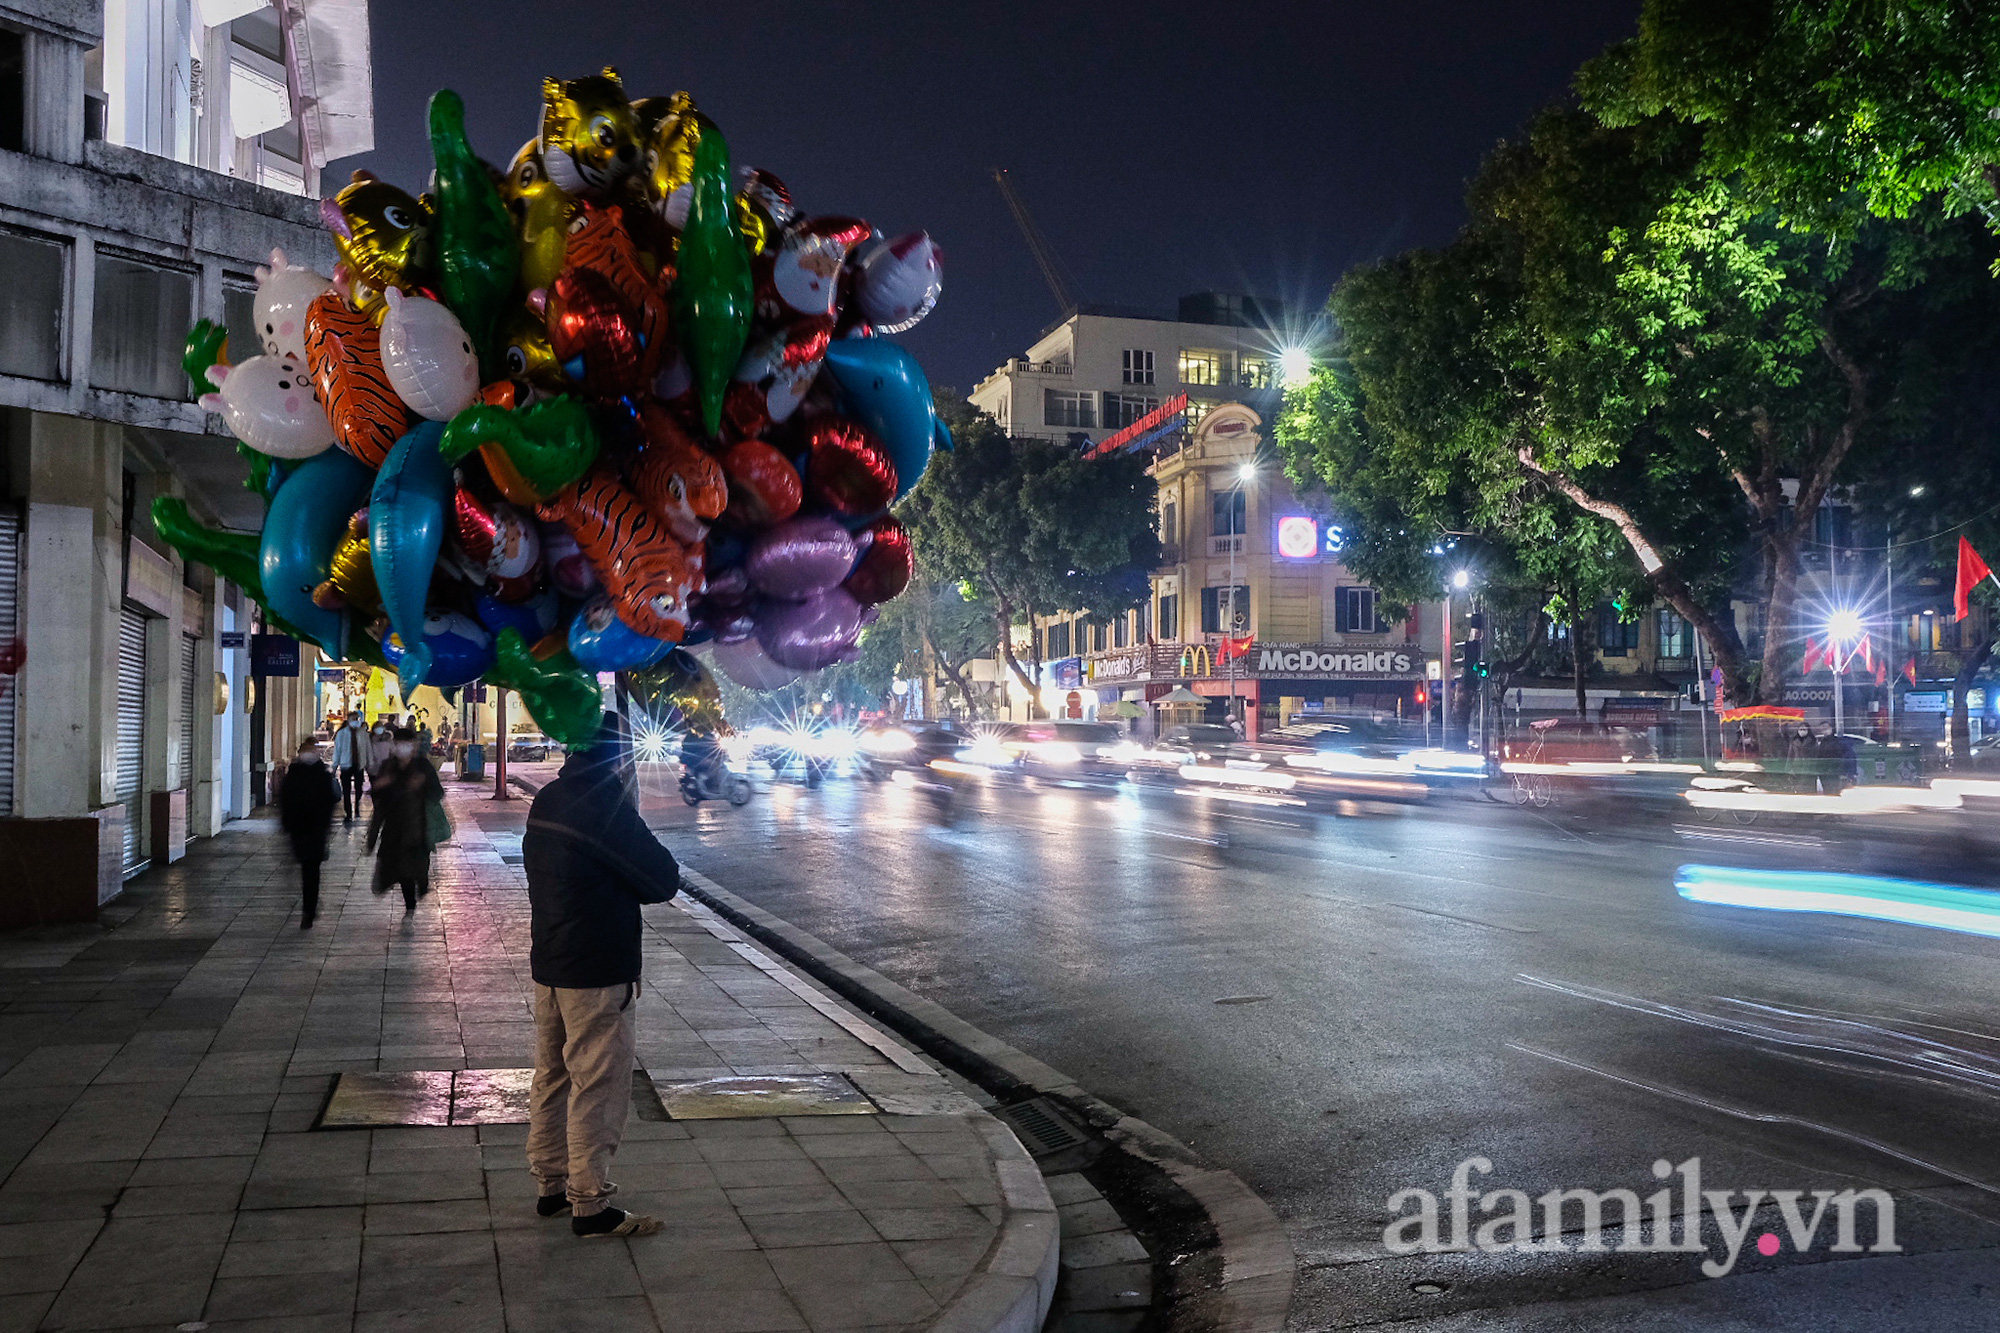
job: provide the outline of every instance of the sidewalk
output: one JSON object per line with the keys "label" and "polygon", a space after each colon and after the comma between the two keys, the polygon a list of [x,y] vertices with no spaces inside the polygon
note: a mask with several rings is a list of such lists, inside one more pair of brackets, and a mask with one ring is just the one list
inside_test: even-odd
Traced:
{"label": "sidewalk", "polygon": [[[1056,1277],[1056,1211],[1033,1163],[1009,1131],[959,1094],[925,1061],[689,901],[649,908],[638,1055],[645,1074],[615,1171],[622,1204],[663,1218],[659,1237],[584,1242],[534,1215],[519,1123],[315,1129],[337,1074],[520,1068],[532,1063],[527,903],[518,843],[528,801],[501,804],[448,782],[457,838],[439,853],[432,892],[407,919],[398,894],[372,895],[360,824],[336,832],[315,928],[298,929],[296,874],[273,823],[253,819],[192,846],[186,862],[136,879],[95,925],[0,937],[0,1333],[46,1329],[377,1330],[663,1330],[667,1333],[780,1333],[865,1328],[1034,1333]],[[872,1101],[863,1114],[707,1116],[693,1083],[717,1078],[841,1074]]]}

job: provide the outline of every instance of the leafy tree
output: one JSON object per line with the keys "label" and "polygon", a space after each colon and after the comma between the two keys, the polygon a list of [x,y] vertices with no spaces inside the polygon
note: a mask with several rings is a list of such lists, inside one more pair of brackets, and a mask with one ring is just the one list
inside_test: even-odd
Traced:
{"label": "leafy tree", "polygon": [[[1991,316],[1976,228],[1928,214],[1905,222],[1866,221],[1839,247],[1810,240],[1703,170],[1701,133],[1667,118],[1610,128],[1581,113],[1552,111],[1488,160],[1470,193],[1471,222],[1458,240],[1438,251],[1417,251],[1348,275],[1332,303],[1345,332],[1367,432],[1354,443],[1420,494],[1453,497],[1480,532],[1507,527],[1523,552],[1602,530],[1546,518],[1538,499],[1555,496],[1614,531],[1639,568],[1645,599],[1664,601],[1697,627],[1712,650],[1730,698],[1776,697],[1796,648],[1791,631],[1804,523],[1840,482],[1855,453],[1903,446],[1938,366],[1965,354],[1950,335]],[[1732,619],[1714,611],[1737,576],[1733,561],[1749,536],[1759,552],[1766,635],[1760,670],[1747,661]],[[1591,561],[1576,565],[1579,584],[1614,582],[1613,571]]]}
{"label": "leafy tree", "polygon": [[995,611],[990,602],[965,586],[940,582],[920,566],[911,584],[902,595],[883,606],[881,619],[863,635],[861,658],[855,665],[861,679],[879,695],[888,696],[894,679],[923,679],[933,667],[949,681],[969,714],[977,718],[980,708],[967,671],[972,660],[992,654]]}
{"label": "leafy tree", "polygon": [[1846,234],[1869,216],[1903,218],[1939,203],[1948,216],[1976,208],[2000,231],[2000,118],[2000,7],[1968,0],[1647,0],[1637,36],[1587,65],[1577,81],[1588,107],[1610,125],[1632,125],[1665,113],[1702,127],[1705,175],[1740,182],[1752,204],[1776,206],[1788,226]]}
{"label": "leafy tree", "polygon": [[[953,451],[939,454],[898,511],[911,531],[918,562],[932,579],[969,585],[991,607],[993,636],[1009,669],[1031,696],[1038,682],[1012,649],[1010,627],[1056,611],[1087,611],[1109,616],[1137,605],[1147,596],[1148,571],[1159,558],[1154,516],[1156,489],[1142,457],[1124,455],[1088,460],[1072,447],[1043,440],[1009,438],[997,423],[940,393],[939,403],[957,441]],[[1030,659],[1039,668],[1038,648]]]}

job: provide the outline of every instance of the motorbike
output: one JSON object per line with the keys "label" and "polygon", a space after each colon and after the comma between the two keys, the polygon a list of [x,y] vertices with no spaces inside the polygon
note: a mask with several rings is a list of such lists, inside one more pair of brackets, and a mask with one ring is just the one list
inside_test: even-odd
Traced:
{"label": "motorbike", "polygon": [[684,802],[690,806],[697,806],[704,800],[726,799],[733,806],[742,806],[748,802],[753,791],[748,777],[723,769],[717,769],[699,773],[684,767],[680,780],[680,789]]}

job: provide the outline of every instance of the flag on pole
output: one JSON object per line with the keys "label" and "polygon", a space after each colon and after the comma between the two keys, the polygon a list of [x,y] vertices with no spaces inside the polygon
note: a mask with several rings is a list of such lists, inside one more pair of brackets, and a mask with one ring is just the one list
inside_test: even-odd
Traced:
{"label": "flag on pole", "polygon": [[1874,683],[1879,687],[1887,685],[1888,677],[1887,658],[1876,661],[1874,669]]}
{"label": "flag on pole", "polygon": [[1830,652],[1823,652],[1816,638],[1809,637],[1801,666],[1801,675],[1808,675],[1815,670],[1824,658],[1830,663]]}
{"label": "flag on pole", "polygon": [[1917,659],[1913,654],[1904,666],[1902,674],[1907,678],[1911,686],[1915,687],[1918,683],[1917,668]]}
{"label": "flag on pole", "polygon": [[1973,589],[1983,580],[1992,576],[1992,571],[1966,538],[1961,536],[1958,546],[1957,574],[1955,596],[1956,621],[1962,621],[1970,615],[1969,597]]}

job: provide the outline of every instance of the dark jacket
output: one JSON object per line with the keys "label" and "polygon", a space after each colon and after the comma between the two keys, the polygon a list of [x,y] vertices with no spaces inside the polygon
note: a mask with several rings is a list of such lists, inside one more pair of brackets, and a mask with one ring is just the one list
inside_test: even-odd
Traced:
{"label": "dark jacket", "polygon": [[376,884],[428,883],[431,845],[428,835],[427,804],[444,799],[441,782],[431,761],[420,754],[406,761],[393,757],[384,762],[372,786],[373,809],[367,839],[368,849],[377,853]]}
{"label": "dark jacket", "polygon": [[641,972],[641,905],[672,899],[682,883],[676,860],[645,825],[635,806],[629,746],[622,736],[569,756],[558,776],[540,791],[531,807],[521,845],[531,907],[531,975],[535,982],[552,987],[586,989],[636,982]]}
{"label": "dark jacket", "polygon": [[281,826],[290,839],[296,859],[302,863],[326,861],[328,855],[328,841],[333,812],[342,803],[340,788],[330,769],[323,762],[293,762],[286,769],[278,793]]}

